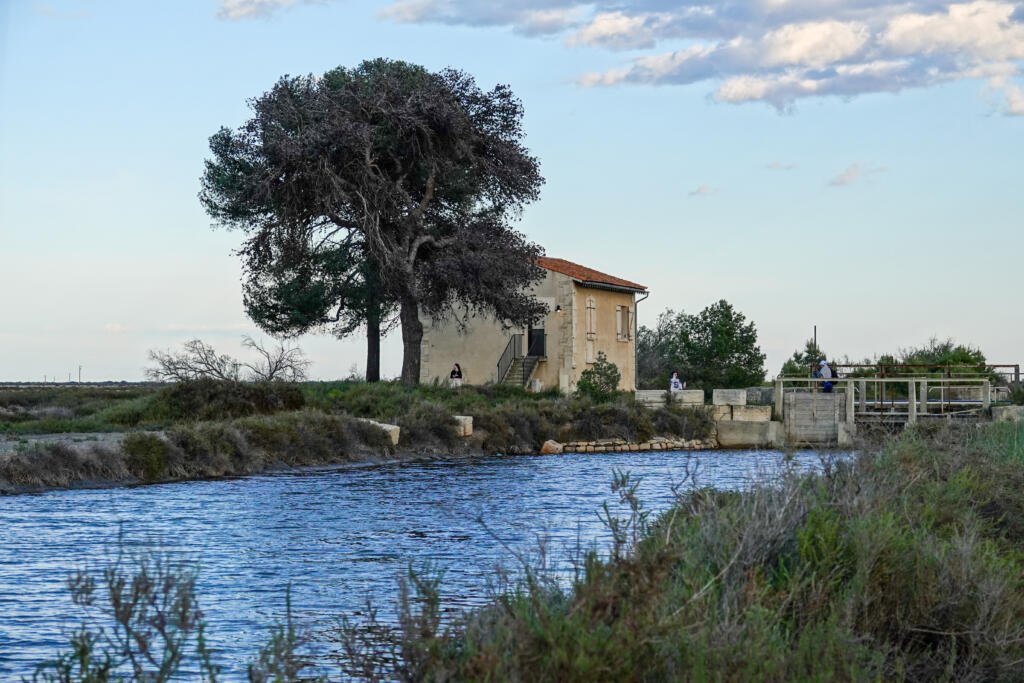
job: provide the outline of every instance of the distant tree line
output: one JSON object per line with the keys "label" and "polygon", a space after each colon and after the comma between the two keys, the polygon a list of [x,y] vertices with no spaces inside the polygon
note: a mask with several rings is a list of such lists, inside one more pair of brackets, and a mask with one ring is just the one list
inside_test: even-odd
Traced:
{"label": "distant tree line", "polygon": [[[900,349],[895,353],[886,353],[873,358],[852,360],[847,356],[830,358],[813,340],[806,340],[804,349],[796,351],[782,366],[780,374],[784,376],[805,376],[810,374],[816,364],[822,360],[826,360],[835,365],[868,365],[877,367],[884,366],[914,366],[910,367],[886,367],[886,375],[963,374],[988,374],[987,359],[981,349],[967,344],[958,343],[949,338],[942,340],[932,336],[924,345]],[[870,368],[850,369],[846,376],[853,377],[875,374],[876,370]]]}

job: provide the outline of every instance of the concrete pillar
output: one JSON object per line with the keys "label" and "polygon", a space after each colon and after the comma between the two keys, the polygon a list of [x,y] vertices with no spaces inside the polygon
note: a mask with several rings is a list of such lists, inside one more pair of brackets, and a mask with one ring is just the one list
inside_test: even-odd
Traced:
{"label": "concrete pillar", "polygon": [[862,379],[858,382],[858,386],[860,394],[860,409],[862,413],[867,411],[867,380]]}
{"label": "concrete pillar", "polygon": [[919,412],[922,414],[928,414],[928,382],[923,380],[920,382],[919,393],[919,399],[920,403]]}
{"label": "concrete pillar", "polygon": [[777,378],[775,383],[774,398],[774,415],[773,419],[781,421],[784,415],[783,388],[784,383],[781,378]]}
{"label": "concrete pillar", "polygon": [[846,382],[846,423],[852,425],[855,421],[855,402],[854,383],[851,379]]}
{"label": "concrete pillar", "polygon": [[991,405],[991,385],[989,380],[984,380],[982,387],[982,400],[983,408],[988,409]]}
{"label": "concrete pillar", "polygon": [[915,399],[915,381],[911,380],[908,383],[908,398],[907,402],[908,408],[908,420],[907,424],[916,424],[917,420],[917,402]]}

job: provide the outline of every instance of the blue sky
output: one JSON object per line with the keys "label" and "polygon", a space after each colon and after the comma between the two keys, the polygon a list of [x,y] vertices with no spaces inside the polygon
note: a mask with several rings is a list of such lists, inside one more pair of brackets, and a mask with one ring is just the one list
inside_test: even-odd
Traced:
{"label": "blue sky", "polygon": [[[241,309],[236,233],[213,230],[195,198],[209,137],[220,125],[237,126],[247,118],[246,99],[264,92],[283,74],[316,73],[380,56],[468,70],[485,86],[507,82],[524,102],[529,146],[540,159],[547,184],[518,226],[549,253],[649,285],[653,295],[639,307],[642,325],[668,307],[694,312],[724,297],[757,324],[770,376],[818,325],[819,342],[832,354],[862,357],[923,343],[933,334],[979,345],[994,362],[1020,362],[1024,328],[1019,310],[1021,237],[1024,100],[1018,71],[1024,56],[1024,12],[1012,2],[757,0],[701,6],[688,1],[640,0],[628,5],[568,0],[531,0],[505,5],[475,0],[322,0],[208,0],[136,2],[14,0],[0,7],[0,380],[65,379],[82,364],[84,379],[141,379],[147,352],[198,337],[236,355],[242,333],[258,334]],[[363,339],[301,338],[316,377],[335,378],[364,363]],[[385,342],[384,374],[401,370],[398,333]]]}

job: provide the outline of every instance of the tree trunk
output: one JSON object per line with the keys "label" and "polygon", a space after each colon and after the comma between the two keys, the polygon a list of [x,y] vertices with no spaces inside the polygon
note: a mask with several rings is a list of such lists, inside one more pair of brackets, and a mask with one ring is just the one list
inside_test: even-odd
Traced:
{"label": "tree trunk", "polygon": [[381,306],[379,300],[371,294],[366,310],[367,346],[366,382],[380,382],[380,355],[381,333]]}
{"label": "tree trunk", "polygon": [[411,298],[403,298],[400,307],[400,319],[403,344],[402,382],[407,385],[417,385],[420,379],[421,347],[423,332],[423,325],[419,318],[417,302]]}

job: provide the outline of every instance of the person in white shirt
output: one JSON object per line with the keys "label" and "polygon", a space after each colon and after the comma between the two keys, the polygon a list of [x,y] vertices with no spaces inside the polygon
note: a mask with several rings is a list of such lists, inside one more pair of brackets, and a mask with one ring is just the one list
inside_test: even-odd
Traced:
{"label": "person in white shirt", "polygon": [[[819,364],[818,376],[823,379],[830,380],[833,378],[833,373],[826,360],[821,360]],[[830,381],[826,381],[822,383],[822,391],[825,393],[830,393],[833,388],[833,383]]]}
{"label": "person in white shirt", "polygon": [[673,371],[670,380],[670,384],[669,388],[670,392],[675,393],[681,391],[685,389],[686,385],[685,381],[681,380],[678,371]]}

